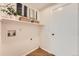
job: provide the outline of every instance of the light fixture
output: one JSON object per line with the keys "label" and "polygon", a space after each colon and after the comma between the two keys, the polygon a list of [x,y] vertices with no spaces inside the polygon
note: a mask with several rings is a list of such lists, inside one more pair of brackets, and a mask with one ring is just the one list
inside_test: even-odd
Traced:
{"label": "light fixture", "polygon": [[53,11],[56,12],[64,10],[63,9],[63,7],[58,7],[60,8],[57,8]]}
{"label": "light fixture", "polygon": [[63,7],[61,7],[56,10],[61,11],[63,10]]}

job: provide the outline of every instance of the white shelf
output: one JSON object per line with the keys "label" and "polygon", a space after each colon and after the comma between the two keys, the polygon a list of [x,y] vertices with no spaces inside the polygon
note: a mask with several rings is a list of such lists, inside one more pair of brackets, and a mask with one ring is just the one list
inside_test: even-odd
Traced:
{"label": "white shelf", "polygon": [[34,23],[33,23],[25,21],[20,21],[15,19],[11,19],[5,18],[4,19],[0,19],[0,23],[1,22],[5,21],[3,22],[8,21],[16,22],[29,24],[34,25],[40,26],[44,26],[45,25]]}

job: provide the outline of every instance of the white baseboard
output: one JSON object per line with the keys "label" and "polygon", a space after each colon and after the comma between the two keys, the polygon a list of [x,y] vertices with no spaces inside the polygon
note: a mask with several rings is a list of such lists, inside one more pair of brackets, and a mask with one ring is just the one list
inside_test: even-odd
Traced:
{"label": "white baseboard", "polygon": [[24,54],[20,55],[22,56],[25,56],[37,49],[40,47],[37,47],[33,49],[28,52],[25,51]]}
{"label": "white baseboard", "polygon": [[46,49],[41,47],[41,49],[45,50],[46,51],[51,54],[56,55],[53,51],[53,53],[50,51]]}
{"label": "white baseboard", "polygon": [[42,48],[40,48],[46,51],[51,54],[52,54],[52,52],[47,50],[48,49]]}

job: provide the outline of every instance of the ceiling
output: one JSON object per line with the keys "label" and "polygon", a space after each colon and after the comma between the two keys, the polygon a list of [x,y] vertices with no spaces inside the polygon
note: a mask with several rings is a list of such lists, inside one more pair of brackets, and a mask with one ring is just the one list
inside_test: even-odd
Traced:
{"label": "ceiling", "polygon": [[50,6],[55,5],[57,4],[55,3],[27,3],[26,5],[33,8],[40,10],[42,10]]}

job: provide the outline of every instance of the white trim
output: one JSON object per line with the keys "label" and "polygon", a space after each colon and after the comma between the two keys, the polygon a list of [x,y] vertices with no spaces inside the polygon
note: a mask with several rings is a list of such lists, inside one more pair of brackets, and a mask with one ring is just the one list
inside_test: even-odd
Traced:
{"label": "white trim", "polygon": [[22,53],[22,56],[28,55],[30,53],[34,51],[40,47],[37,47],[33,49],[28,52],[25,51],[23,55]]}
{"label": "white trim", "polygon": [[51,54],[52,54],[52,52],[44,48],[39,47],[42,49],[46,51]]}

